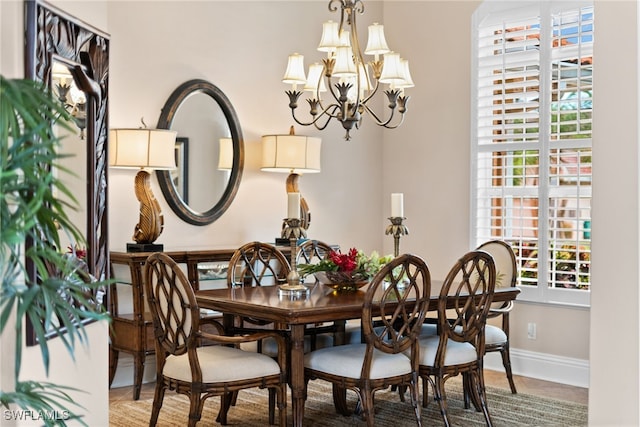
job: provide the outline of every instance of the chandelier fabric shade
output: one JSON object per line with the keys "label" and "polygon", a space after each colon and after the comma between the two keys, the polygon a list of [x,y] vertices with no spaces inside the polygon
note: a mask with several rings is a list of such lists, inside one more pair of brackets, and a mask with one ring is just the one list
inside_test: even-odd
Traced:
{"label": "chandelier fabric shade", "polygon": [[261,171],[301,174],[306,173],[317,173],[321,171],[321,163],[320,159],[321,145],[321,138],[288,134],[290,135],[266,135],[262,137],[262,147],[263,151],[262,166]]}
{"label": "chandelier fabric shade", "polygon": [[141,128],[143,129],[111,129],[109,137],[109,166],[119,168],[167,170],[176,169],[175,158],[175,143],[177,132],[169,130]]}
{"label": "chandelier fabric shade", "polygon": [[[329,20],[323,24],[323,30],[317,50],[326,54],[321,65],[317,63],[310,66],[307,79],[304,69],[304,56],[298,53],[290,55],[285,74],[282,81],[292,85],[292,89],[286,92],[289,98],[289,105],[295,122],[304,126],[312,125],[321,130],[325,129],[329,122],[334,119],[340,122],[346,131],[345,139],[350,140],[350,131],[359,127],[366,114],[375,124],[392,130],[402,124],[409,96],[405,95],[404,90],[415,86],[409,70],[409,62],[398,53],[390,50],[385,37],[383,24],[374,23],[368,27],[368,40],[364,54],[360,49],[356,24],[356,15],[364,13],[363,0],[329,0],[329,11],[338,11],[336,3],[340,3],[341,15],[340,23]],[[389,87],[384,91],[389,109],[386,115],[375,111],[368,104],[382,105],[376,101],[372,101],[383,83]],[[308,99],[310,119],[301,121],[296,115],[298,101],[303,92],[309,93]],[[373,55],[373,60],[366,62],[363,55]],[[299,91],[297,85],[304,85],[303,90]],[[323,100],[322,93],[327,93]]]}

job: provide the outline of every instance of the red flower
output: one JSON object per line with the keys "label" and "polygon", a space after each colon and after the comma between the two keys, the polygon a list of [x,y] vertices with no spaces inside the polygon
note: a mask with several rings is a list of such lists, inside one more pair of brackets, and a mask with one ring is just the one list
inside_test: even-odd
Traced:
{"label": "red flower", "polygon": [[351,248],[347,254],[341,254],[337,252],[333,251],[329,254],[329,259],[338,267],[337,271],[341,272],[345,272],[349,273],[356,269],[357,265],[356,257],[358,252],[355,248]]}
{"label": "red flower", "polygon": [[77,246],[74,247],[68,246],[68,253],[73,254],[78,258],[83,260],[86,258],[87,252],[86,248],[81,248]]}

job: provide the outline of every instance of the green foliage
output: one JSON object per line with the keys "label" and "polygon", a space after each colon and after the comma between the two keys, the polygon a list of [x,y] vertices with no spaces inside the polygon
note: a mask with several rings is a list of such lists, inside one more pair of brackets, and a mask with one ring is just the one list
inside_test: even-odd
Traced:
{"label": "green foliage", "polygon": [[67,392],[79,390],[45,382],[24,381],[17,384],[15,392],[6,393],[0,391],[0,404],[4,407],[8,409],[10,404],[14,404],[23,409],[28,409],[38,414],[48,415],[41,418],[45,426],[67,426],[68,421],[74,420],[83,425],[87,425],[79,416],[75,415],[65,407],[70,406],[79,406]]}
{"label": "green foliage", "polygon": [[392,255],[380,256],[377,251],[373,251],[369,256],[362,251],[352,248],[348,254],[339,254],[338,252],[332,251],[327,258],[322,260],[315,264],[302,264],[297,267],[299,274],[303,277],[317,272],[326,271],[341,271],[349,273],[354,276],[360,277],[366,279],[370,279],[387,263],[393,259]]}
{"label": "green foliage", "polygon": [[[52,171],[53,166],[61,173],[69,173],[58,164],[60,141],[53,132],[53,124],[69,129],[69,115],[60,103],[39,83],[28,80],[11,80],[0,76],[0,261],[0,333],[4,332],[11,314],[16,312],[16,364],[15,368],[16,392],[1,392],[0,399],[4,406],[13,403],[24,409],[43,410],[50,408],[68,412],[71,419],[76,417],[62,405],[73,402],[66,393],[64,387],[48,383],[18,382],[22,356],[24,318],[30,319],[37,337],[45,370],[48,376],[50,357],[46,336],[51,333],[58,335],[73,358],[76,342],[86,343],[87,338],[83,323],[88,320],[108,320],[109,316],[92,299],[94,292],[106,283],[94,280],[86,273],[82,261],[61,251],[60,231],[68,234],[73,241],[83,246],[83,234],[70,220],[64,209],[76,209],[76,200],[63,183]],[[32,281],[27,273],[27,263],[32,263],[37,273],[37,279]],[[64,195],[68,202],[59,199],[56,194]]]}

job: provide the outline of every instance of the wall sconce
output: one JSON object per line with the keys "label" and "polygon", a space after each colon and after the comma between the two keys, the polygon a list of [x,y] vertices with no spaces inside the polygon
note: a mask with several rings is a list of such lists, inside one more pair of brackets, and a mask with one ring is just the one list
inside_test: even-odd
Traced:
{"label": "wall sconce", "polygon": [[154,243],[163,230],[164,222],[160,207],[151,190],[149,170],[168,170],[176,168],[175,159],[175,144],[177,132],[168,130],[152,129],[111,129],[109,133],[109,166],[116,168],[139,169],[135,179],[135,193],[140,205],[140,216],[139,221],[134,230],[133,239],[136,243],[127,243],[127,252],[155,252],[163,250],[163,245]]}
{"label": "wall sconce", "polygon": [[[261,171],[289,173],[286,182],[286,193],[300,193],[298,185],[299,176],[303,173],[319,173],[321,169],[320,155],[321,151],[321,138],[295,135],[293,126],[291,126],[289,135],[268,135],[262,136],[262,147],[263,151]],[[311,218],[308,205],[305,199],[301,197],[300,201],[301,221],[301,226],[304,230],[308,229]]]}
{"label": "wall sconce", "polygon": [[58,99],[69,113],[77,127],[80,129],[80,139],[84,139],[84,131],[86,127],[87,114],[86,111],[86,94],[77,87],[70,72],[65,66],[58,62],[54,62],[53,69],[53,85],[56,90]]}

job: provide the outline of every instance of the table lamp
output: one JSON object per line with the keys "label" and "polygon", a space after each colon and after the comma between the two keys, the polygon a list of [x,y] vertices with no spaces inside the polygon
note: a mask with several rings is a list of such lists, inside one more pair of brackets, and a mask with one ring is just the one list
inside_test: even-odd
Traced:
{"label": "table lamp", "polygon": [[[289,173],[286,182],[286,193],[300,193],[298,185],[299,176],[304,173],[319,173],[321,169],[320,161],[321,143],[321,138],[296,135],[292,125],[289,134],[277,135],[268,135],[262,136],[262,147],[263,151],[261,171]],[[310,218],[309,207],[305,199],[301,196],[300,200],[301,226],[305,230],[309,228]],[[280,243],[280,239],[276,239],[276,243]],[[288,241],[282,243],[288,245]]]}
{"label": "table lamp", "polygon": [[154,243],[163,230],[164,221],[159,204],[151,191],[150,178],[150,170],[168,170],[176,168],[175,159],[175,142],[177,132],[163,129],[111,129],[109,133],[109,167],[119,168],[138,169],[135,179],[135,193],[140,205],[140,214],[139,221],[134,230],[133,239],[136,243],[127,243],[127,252],[152,252],[163,251],[163,245]]}
{"label": "table lamp", "polygon": [[233,164],[233,143],[231,138],[227,137],[219,138],[219,155],[218,170],[232,170]]}

